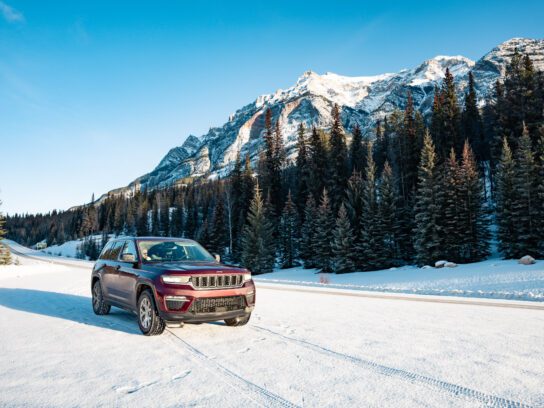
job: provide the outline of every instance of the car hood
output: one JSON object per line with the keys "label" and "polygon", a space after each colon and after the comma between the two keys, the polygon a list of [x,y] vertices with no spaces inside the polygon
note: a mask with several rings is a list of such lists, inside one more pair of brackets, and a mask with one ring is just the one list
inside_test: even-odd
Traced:
{"label": "car hood", "polygon": [[164,262],[162,263],[145,264],[145,269],[163,272],[198,273],[220,273],[224,272],[239,273],[247,273],[247,269],[228,266],[212,262]]}

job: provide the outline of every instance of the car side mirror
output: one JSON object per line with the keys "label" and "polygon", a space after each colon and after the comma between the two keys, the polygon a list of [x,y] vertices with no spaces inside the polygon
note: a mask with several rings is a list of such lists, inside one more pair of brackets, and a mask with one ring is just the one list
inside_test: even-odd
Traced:
{"label": "car side mirror", "polygon": [[135,255],[130,253],[123,253],[121,257],[121,259],[124,263],[125,262],[135,263],[136,261]]}
{"label": "car side mirror", "polygon": [[218,254],[214,254],[214,259],[215,257],[216,262],[220,263],[221,261],[221,256]]}

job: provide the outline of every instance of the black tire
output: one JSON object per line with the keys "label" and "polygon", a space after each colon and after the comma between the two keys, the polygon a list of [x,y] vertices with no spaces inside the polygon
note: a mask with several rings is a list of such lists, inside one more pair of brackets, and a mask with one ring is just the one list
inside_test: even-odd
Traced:
{"label": "black tire", "polygon": [[92,290],[92,302],[93,310],[96,315],[106,315],[110,312],[111,306],[104,299],[102,290],[100,280],[96,280],[93,285]]}
{"label": "black tire", "polygon": [[152,336],[162,334],[165,329],[166,325],[163,319],[159,315],[156,308],[153,295],[149,289],[143,291],[139,297],[137,313],[139,326],[142,333],[147,336]]}
{"label": "black tire", "polygon": [[224,319],[227,326],[235,327],[238,326],[242,326],[246,324],[247,324],[250,319],[251,315],[251,313],[246,314],[246,315],[228,319]]}

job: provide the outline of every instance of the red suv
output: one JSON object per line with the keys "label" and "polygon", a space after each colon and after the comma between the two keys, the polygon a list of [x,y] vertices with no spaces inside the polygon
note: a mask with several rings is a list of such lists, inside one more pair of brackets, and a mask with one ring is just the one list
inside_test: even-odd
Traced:
{"label": "red suv", "polygon": [[214,257],[195,241],[180,238],[132,237],[125,237],[112,240],[105,246],[93,268],[91,282],[93,311],[98,315],[108,314],[112,305],[137,313],[139,326],[143,334],[148,335],[162,334],[166,325],[181,325],[185,322],[205,322],[223,320],[229,326],[241,326],[248,322],[255,303],[255,287],[248,270],[224,265],[219,262],[218,256]]}

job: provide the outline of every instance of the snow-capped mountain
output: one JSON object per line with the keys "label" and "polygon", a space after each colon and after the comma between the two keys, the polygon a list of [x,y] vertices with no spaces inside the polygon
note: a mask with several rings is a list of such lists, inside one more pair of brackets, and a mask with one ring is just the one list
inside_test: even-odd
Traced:
{"label": "snow-capped mountain", "polygon": [[171,149],[154,170],[136,180],[122,191],[126,192],[141,188],[145,189],[169,185],[191,177],[216,177],[228,174],[238,153],[243,156],[248,153],[255,161],[262,146],[265,110],[271,109],[274,121],[279,120],[289,158],[295,157],[296,130],[301,121],[308,128],[312,126],[328,128],[331,122],[331,110],[334,104],[340,104],[343,124],[348,131],[357,123],[370,134],[376,122],[395,110],[405,108],[407,92],[411,92],[416,107],[425,114],[430,112],[435,86],[440,84],[447,68],[453,73],[461,97],[465,89],[470,71],[474,74],[478,96],[481,104],[491,95],[495,80],[504,75],[505,69],[516,48],[522,53],[530,55],[537,69],[544,70],[544,40],[514,38],[503,43],[476,61],[460,56],[437,56],[424,62],[415,68],[374,76],[347,77],[332,73],[318,74],[312,71],[305,72],[292,87],[259,97],[254,101],[235,112],[223,126],[211,128],[208,133],[200,137],[189,136],[182,146]]}

